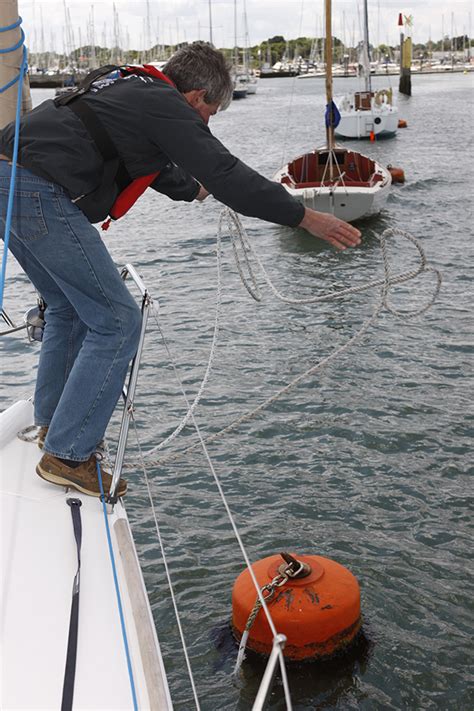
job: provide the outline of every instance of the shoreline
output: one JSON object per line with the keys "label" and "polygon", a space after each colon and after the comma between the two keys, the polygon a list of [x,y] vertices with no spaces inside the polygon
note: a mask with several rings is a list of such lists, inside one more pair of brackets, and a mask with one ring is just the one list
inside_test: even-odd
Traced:
{"label": "shoreline", "polygon": [[[29,74],[30,88],[58,88],[68,84],[71,80],[71,75],[59,73],[53,75],[39,74]],[[411,76],[423,76],[431,74],[447,75],[455,73],[470,73],[474,71],[474,66],[469,67],[456,67],[448,69],[432,69],[420,71],[412,71]],[[325,79],[324,73],[314,75],[310,73],[298,75],[292,72],[272,72],[274,73],[261,74],[259,79],[286,78],[294,78],[292,77],[304,78]],[[373,73],[370,76],[399,76],[399,72],[388,72],[382,71]],[[333,79],[344,78],[357,78],[357,74],[333,74]],[[81,74],[79,77],[86,76]]]}

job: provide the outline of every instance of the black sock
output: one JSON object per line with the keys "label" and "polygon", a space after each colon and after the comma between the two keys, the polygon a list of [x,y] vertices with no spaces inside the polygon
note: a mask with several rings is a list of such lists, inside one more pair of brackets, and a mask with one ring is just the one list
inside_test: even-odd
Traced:
{"label": "black sock", "polygon": [[65,463],[68,467],[72,468],[76,468],[80,466],[84,462],[71,460],[57,457],[61,462]]}

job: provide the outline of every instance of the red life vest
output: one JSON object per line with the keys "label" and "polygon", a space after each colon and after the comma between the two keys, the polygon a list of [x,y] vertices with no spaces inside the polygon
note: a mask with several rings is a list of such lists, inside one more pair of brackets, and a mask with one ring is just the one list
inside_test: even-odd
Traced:
{"label": "red life vest", "polygon": [[[102,230],[108,230],[111,220],[116,220],[125,215],[147,188],[152,184],[161,171],[157,171],[148,175],[142,176],[133,180],[117,197],[109,213],[109,217],[101,226]],[[153,66],[146,64],[142,66],[127,66],[120,69],[123,76],[128,74],[141,73],[145,73],[150,76],[160,79],[175,87],[174,82],[162,72]]]}

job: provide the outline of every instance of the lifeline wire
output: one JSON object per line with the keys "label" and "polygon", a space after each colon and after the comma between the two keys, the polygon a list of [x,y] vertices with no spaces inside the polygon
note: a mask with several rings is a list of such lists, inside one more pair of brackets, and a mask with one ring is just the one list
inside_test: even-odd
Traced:
{"label": "lifeline wire", "polygon": [[[132,418],[143,470],[159,543],[176,618],[194,697],[196,708],[200,711],[200,706],[183,630],[170,574],[152,495],[149,481],[140,443],[135,419],[132,412]],[[262,606],[273,634],[275,643],[276,638],[281,637],[277,632],[265,601],[252,568],[250,562],[218,478],[216,474],[193,414],[192,418],[194,426],[200,438],[204,453],[207,459],[236,537]],[[291,698],[284,657],[279,646],[278,654],[286,703],[288,711],[292,710]],[[188,411],[191,409],[182,383],[177,372],[174,362],[163,334],[160,330],[163,340],[177,379],[188,407]],[[159,323],[154,312],[157,323],[159,329]]]}
{"label": "lifeline wire", "polygon": [[166,575],[176,619],[180,636],[191,685],[197,710],[200,711],[200,705],[191,665],[188,652],[175,595],[167,560],[163,542],[152,495],[146,467],[141,451],[141,447],[136,422],[132,411],[131,416],[140,457],[153,517]]}
{"label": "lifeline wire", "polygon": [[[211,370],[212,358],[209,359],[208,366],[197,397],[191,406],[188,399],[174,361],[159,323],[155,307],[152,302],[152,311],[177,380],[188,408],[186,418],[165,442],[176,437],[189,419],[191,417],[210,468],[242,553],[268,621],[271,630],[274,637],[278,634],[252,568],[247,554],[226,499],[221,485],[209,456],[194,415],[194,410],[199,401],[199,395],[203,391]],[[172,583],[152,496],[151,490],[136,427],[136,423],[132,412],[132,418],[140,454],[141,464],[143,469],[150,502],[171,596],[182,644],[197,709],[200,708],[183,630],[181,625],[179,613],[173,590]],[[287,708],[291,710],[291,704],[290,695],[283,655],[279,653],[279,661],[282,668],[282,677],[287,703]],[[218,269],[218,302],[220,302],[221,286],[221,249],[217,251]],[[218,325],[219,327],[218,310],[217,308],[214,329],[213,343],[217,343]]]}
{"label": "lifeline wire", "polygon": [[[278,634],[264,597],[262,593],[241,537],[226,498],[221,484],[214,467],[199,427],[192,411],[191,415],[193,424],[199,439],[199,441],[223,503],[236,539],[247,567],[249,573],[261,603],[274,639],[276,638]],[[158,321],[156,322],[159,329],[176,378],[188,408],[188,413],[191,408],[186,392],[177,370],[176,365]],[[287,675],[282,671],[282,681],[285,691],[285,698],[290,700],[290,694],[288,684]],[[284,666],[284,656],[279,654],[280,666]],[[291,700],[287,710],[291,711]]]}
{"label": "lifeline wire", "polygon": [[133,703],[134,711],[138,711],[138,705],[132,667],[125,622],[115,561],[106,507],[100,463],[96,457],[96,465],[101,496],[102,505],[109,551],[112,569],[117,601],[125,652],[130,684]]}
{"label": "lifeline wire", "polygon": [[[0,280],[0,311],[3,306],[3,301],[5,282],[9,240],[13,207],[14,190],[16,177],[17,163],[19,144],[19,132],[21,112],[23,79],[27,68],[27,51],[24,44],[25,36],[21,28],[21,37],[16,45],[6,48],[0,50],[0,54],[4,54],[17,50],[23,45],[22,61],[20,67],[19,74],[12,80],[0,88],[0,94],[18,82],[18,87],[13,150],[9,192],[6,217],[5,221],[4,242]],[[22,19],[20,16],[17,21],[11,25],[0,28],[0,32],[8,31],[20,26]]]}

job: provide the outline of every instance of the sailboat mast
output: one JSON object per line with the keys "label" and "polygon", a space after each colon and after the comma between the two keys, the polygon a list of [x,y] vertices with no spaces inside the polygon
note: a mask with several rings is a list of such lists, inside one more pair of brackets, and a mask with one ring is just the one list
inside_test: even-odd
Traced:
{"label": "sailboat mast", "polygon": [[367,92],[371,92],[371,85],[370,62],[370,49],[369,44],[368,21],[368,0],[364,0],[364,42],[365,48],[364,55],[364,59],[367,66],[365,68],[365,89]]}
{"label": "sailboat mast", "polygon": [[209,41],[212,46],[213,44],[212,21],[212,0],[208,0],[209,20]]}
{"label": "sailboat mast", "polygon": [[[19,68],[22,62],[23,52],[23,47],[21,46],[11,51],[0,54],[0,87],[4,86],[14,79],[18,74]],[[15,119],[18,90],[18,84],[14,84],[0,95],[0,129]],[[1,0],[0,5],[0,27],[8,27],[16,23],[19,17],[17,0]],[[19,42],[21,35],[20,26],[0,34],[2,48],[14,47]],[[29,81],[25,74],[22,89],[22,113],[31,110],[31,101]]]}
{"label": "sailboat mast", "polygon": [[235,68],[237,68],[238,62],[238,58],[237,35],[237,0],[234,0],[234,62]]}
{"label": "sailboat mast", "polygon": [[[331,4],[331,0],[325,0],[325,33],[326,37],[325,46],[326,74],[326,101],[329,108],[328,110],[332,113],[331,107],[333,95],[332,59],[332,27]],[[334,129],[332,125],[332,120],[326,130],[327,132],[327,146],[330,153],[332,151],[334,144]],[[332,160],[330,165],[331,173],[332,171]]]}

